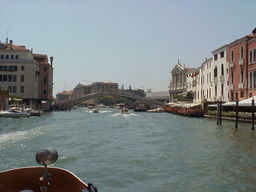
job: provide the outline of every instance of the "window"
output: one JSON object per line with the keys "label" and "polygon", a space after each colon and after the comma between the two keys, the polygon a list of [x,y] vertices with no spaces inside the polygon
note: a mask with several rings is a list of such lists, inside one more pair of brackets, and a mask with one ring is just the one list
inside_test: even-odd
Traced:
{"label": "window", "polygon": [[236,92],[235,95],[235,99],[238,100],[238,92]]}
{"label": "window", "polygon": [[254,71],[253,74],[253,88],[256,88],[256,71]]}
{"label": "window", "polygon": [[221,96],[223,96],[224,92],[224,84],[221,84]]}
{"label": "window", "polygon": [[21,86],[21,93],[24,93],[24,86]]}
{"label": "window", "polygon": [[1,55],[1,59],[4,59],[4,55]]}
{"label": "window", "polygon": [[252,88],[253,76],[253,72],[248,73],[250,74],[249,77],[250,77],[249,86],[251,88]]}
{"label": "window", "polygon": [[17,87],[15,86],[13,86],[13,93],[16,93],[17,91]]}
{"label": "window", "polygon": [[249,93],[249,97],[252,97],[252,93]]}
{"label": "window", "polygon": [[14,59],[14,55],[11,55],[11,59]]}
{"label": "window", "polygon": [[243,68],[241,68],[240,75],[240,79],[241,77],[240,82],[244,83],[243,82],[244,77],[243,79],[244,75]]}
{"label": "window", "polygon": [[14,57],[17,59],[19,59],[19,56],[17,55]]}
{"label": "window", "polygon": [[222,63],[221,68],[221,75],[224,76],[224,65]]}
{"label": "window", "polygon": [[241,91],[240,93],[240,97],[244,97],[244,91]]}
{"label": "window", "polygon": [[7,66],[0,66],[0,71],[7,71]]}
{"label": "window", "polygon": [[215,96],[217,96],[217,85],[215,85]]}
{"label": "window", "polygon": [[10,71],[17,71],[17,66],[9,66],[8,69]]}
{"label": "window", "polygon": [[23,66],[21,66],[21,71],[24,71],[25,69],[25,67]]}
{"label": "window", "polygon": [[44,82],[44,86],[46,83],[46,78],[44,78],[44,81],[43,79]]}
{"label": "window", "polygon": [[249,63],[252,63],[253,59],[252,60],[253,55],[253,51],[251,49],[249,52]]}
{"label": "window", "polygon": [[43,90],[43,93],[46,94],[46,90]]}
{"label": "window", "polygon": [[243,59],[243,47],[241,47],[240,52],[240,58]]}
{"label": "window", "polygon": [[47,67],[44,67],[44,72],[48,71],[47,70]]}
{"label": "window", "polygon": [[214,69],[214,77],[217,77],[217,65]]}
{"label": "window", "polygon": [[6,82],[7,80],[7,75],[3,75],[3,81]]}
{"label": "window", "polygon": [[3,76],[1,74],[0,77],[0,83],[3,79]]}
{"label": "window", "polygon": [[256,49],[254,49],[253,52],[253,61],[255,64],[256,60]]}
{"label": "window", "polygon": [[16,82],[17,78],[17,75],[13,75],[13,82]]}
{"label": "window", "polygon": [[12,91],[12,86],[8,86],[8,92],[11,93]]}
{"label": "window", "polygon": [[21,75],[21,82],[24,82],[24,75]]}
{"label": "window", "polygon": [[232,85],[234,81],[234,73],[235,72],[231,71],[231,81]]}
{"label": "window", "polygon": [[12,75],[8,75],[8,82],[12,82]]}
{"label": "window", "polygon": [[216,53],[214,56],[214,60],[217,60],[218,59],[218,55]]}
{"label": "window", "polygon": [[9,55],[6,55],[5,58],[8,59],[9,59]]}
{"label": "window", "polygon": [[233,63],[234,59],[234,51],[232,49],[231,54],[231,60]]}
{"label": "window", "polygon": [[220,54],[220,57],[223,58],[224,56],[224,52],[223,50]]}

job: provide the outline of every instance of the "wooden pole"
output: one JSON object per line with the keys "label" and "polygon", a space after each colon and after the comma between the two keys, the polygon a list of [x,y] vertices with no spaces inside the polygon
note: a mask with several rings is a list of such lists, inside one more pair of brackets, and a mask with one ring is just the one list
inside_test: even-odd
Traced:
{"label": "wooden pole", "polygon": [[255,101],[253,96],[252,98],[252,131],[254,131],[254,119],[255,121],[254,109]]}
{"label": "wooden pole", "polygon": [[220,112],[219,107],[220,109],[219,101],[217,101],[217,125],[219,125],[219,110]]}
{"label": "wooden pole", "polygon": [[221,126],[222,122],[222,102],[220,100],[220,112],[219,121],[220,121],[219,123]]}
{"label": "wooden pole", "polygon": [[238,126],[238,100],[236,100],[236,115],[235,119],[236,117],[235,122],[235,127],[237,130]]}

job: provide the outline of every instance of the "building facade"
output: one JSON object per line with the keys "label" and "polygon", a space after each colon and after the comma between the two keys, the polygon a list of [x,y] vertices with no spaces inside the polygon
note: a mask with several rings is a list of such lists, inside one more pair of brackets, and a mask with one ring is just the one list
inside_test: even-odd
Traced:
{"label": "building facade", "polygon": [[178,62],[174,67],[171,72],[171,79],[170,83],[169,88],[170,101],[173,101],[175,97],[176,96],[183,93],[186,93],[187,89],[187,74],[189,74],[195,68],[185,68],[185,65],[183,65],[178,61]]}
{"label": "building facade", "polygon": [[50,58],[50,64],[48,61],[48,56],[44,54],[34,54],[34,58],[39,64],[39,74],[40,72],[39,81],[39,100],[41,100],[41,106],[39,107],[46,109],[50,109],[51,104],[52,106],[53,98],[53,57]]}
{"label": "building facade", "polygon": [[53,69],[51,65],[49,65],[47,56],[45,55],[33,54],[32,50],[28,50],[25,46],[18,45],[14,45],[12,39],[8,43],[8,38],[5,43],[0,43],[0,88],[4,91],[8,91],[9,97],[14,97],[21,98],[26,106],[34,108],[40,108],[42,105],[42,100],[52,100],[53,78]]}
{"label": "building facade", "polygon": [[[256,30],[253,30],[254,33],[246,36],[235,41],[229,44],[227,50],[227,59],[229,70],[229,74],[228,78],[229,82],[229,89],[230,101],[234,101],[238,100],[239,101],[247,98],[251,96],[255,93],[254,88],[254,78],[255,62],[254,58],[256,57],[256,51],[254,52],[255,49]],[[256,79],[256,73],[255,76]],[[256,83],[255,86],[256,88]]]}
{"label": "building facade", "polygon": [[26,46],[20,46],[14,45],[11,39],[10,42],[0,43],[0,88],[3,90],[8,92],[10,96],[22,98],[25,103],[34,108],[37,104],[39,96],[39,81],[40,75],[39,68],[39,64],[34,58],[33,53],[29,50],[24,47]]}
{"label": "building facade", "polygon": [[228,72],[228,64],[226,56],[227,50],[227,45],[225,45],[217,49],[212,52],[212,75],[213,77],[212,82],[213,80],[212,87],[212,93],[213,93],[212,97],[212,101],[222,101],[227,102],[229,101],[229,97]]}

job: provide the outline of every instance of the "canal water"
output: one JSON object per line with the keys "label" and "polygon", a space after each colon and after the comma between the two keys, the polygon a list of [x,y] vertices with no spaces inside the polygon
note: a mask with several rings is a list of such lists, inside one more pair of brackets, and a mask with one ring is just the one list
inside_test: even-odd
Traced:
{"label": "canal water", "polygon": [[99,191],[110,192],[129,192],[133,191],[158,192],[216,192],[225,191],[239,192],[256,191],[256,133],[250,131],[250,124],[240,123],[238,129],[234,129],[234,122],[228,121],[223,121],[223,126],[218,127],[215,120],[203,118],[188,118],[166,113],[134,113],[122,115],[115,109],[105,109],[100,114],[91,113],[86,107],[68,112],[59,112],[47,113],[40,117],[23,118],[19,119],[0,118],[0,171],[23,166],[36,166],[34,155],[37,150],[46,147],[51,146],[57,149],[60,157],[54,166],[64,168],[73,172],[86,182],[91,182],[98,186]]}

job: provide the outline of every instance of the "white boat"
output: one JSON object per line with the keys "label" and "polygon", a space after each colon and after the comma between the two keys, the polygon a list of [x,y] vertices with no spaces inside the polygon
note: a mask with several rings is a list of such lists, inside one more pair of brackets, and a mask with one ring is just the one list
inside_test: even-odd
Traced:
{"label": "white boat", "polygon": [[92,112],[95,113],[99,113],[99,110],[96,108],[94,108]]}
{"label": "white boat", "polygon": [[0,117],[29,117],[30,115],[29,113],[20,111],[14,109],[10,109],[6,111],[1,111],[0,113]]}
{"label": "white boat", "polygon": [[123,107],[120,112],[122,114],[129,114],[129,112],[128,108],[124,107]]}

